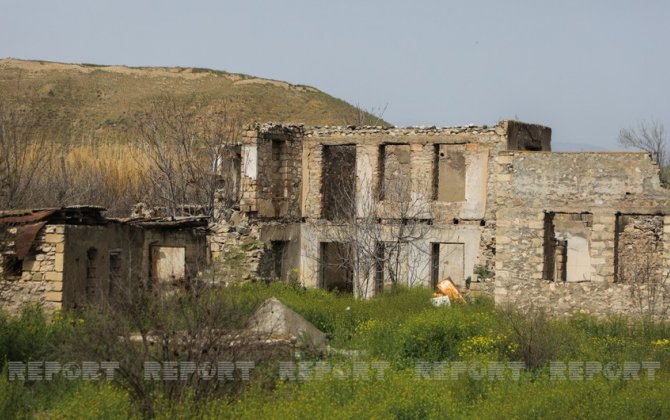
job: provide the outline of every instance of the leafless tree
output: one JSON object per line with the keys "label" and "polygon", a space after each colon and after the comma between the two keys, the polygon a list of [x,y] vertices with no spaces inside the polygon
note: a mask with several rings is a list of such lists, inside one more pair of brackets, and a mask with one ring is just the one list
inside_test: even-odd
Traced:
{"label": "leafless tree", "polygon": [[137,116],[136,124],[137,130],[136,143],[149,163],[148,177],[153,195],[147,201],[157,201],[164,205],[173,218],[184,211],[184,206],[195,205],[206,215],[213,215],[215,195],[226,184],[226,177],[222,176],[226,165],[231,165],[236,158],[235,145],[239,127],[236,121],[229,117],[224,105],[207,114],[199,113],[197,104],[193,98],[181,98],[166,94],[152,101],[148,111]]}
{"label": "leafless tree", "polygon": [[652,322],[663,319],[667,316],[669,308],[670,291],[668,290],[670,273],[664,263],[662,242],[649,240],[642,242],[638,242],[631,246],[627,246],[619,252],[619,267],[617,275],[618,281],[629,285],[630,295],[634,310],[644,319]]}
{"label": "leafless tree", "polygon": [[[324,210],[330,221],[320,226],[322,238],[329,242],[344,244],[339,249],[337,260],[341,268],[351,273],[351,280],[355,296],[367,297],[382,290],[385,284],[396,285],[402,284],[410,286],[420,281],[421,264],[429,264],[430,258],[420,254],[430,251],[421,249],[418,244],[427,237],[431,227],[428,221],[432,219],[430,204],[425,198],[413,193],[413,183],[409,176],[395,175],[375,186],[368,179],[357,179],[358,184],[352,189],[345,178],[325,180],[335,198],[328,203],[332,208]],[[347,167],[336,159],[324,164]]]}
{"label": "leafless tree", "polygon": [[625,128],[620,130],[618,140],[619,144],[626,148],[638,149],[649,153],[654,161],[658,164],[662,172],[662,180],[665,184],[669,180],[663,171],[670,164],[667,149],[664,125],[658,122],[653,120],[649,122],[643,121],[639,122],[637,128]]}
{"label": "leafless tree", "polygon": [[40,168],[49,155],[42,150],[47,143],[46,138],[38,133],[39,119],[30,105],[9,96],[1,96],[0,101],[0,208],[16,207],[30,204],[31,189],[40,174]]}
{"label": "leafless tree", "polygon": [[[113,380],[129,393],[130,397],[145,417],[153,417],[155,400],[160,399],[177,400],[190,395],[197,400],[223,394],[236,394],[247,384],[239,375],[242,371],[237,368],[233,370],[231,363],[245,363],[249,367],[267,362],[274,357],[292,357],[292,343],[268,340],[272,334],[250,332],[245,328],[249,317],[249,309],[224,288],[215,287],[204,281],[190,281],[186,289],[167,284],[153,283],[151,287],[132,285],[116,288],[113,295],[100,295],[80,312],[70,313],[78,321],[73,333],[56,346],[56,357],[65,354],[68,358],[77,357],[81,360],[112,361],[119,363]],[[178,377],[174,381],[167,377],[165,363],[174,363],[173,369]],[[227,363],[227,371],[222,370],[221,362]],[[146,377],[151,371],[159,376]]]}
{"label": "leafless tree", "polygon": [[[354,125],[359,126],[383,126],[388,124],[382,119],[388,107],[388,103],[382,106],[369,107],[365,107],[359,103],[354,104],[355,116],[355,120]],[[350,120],[348,119],[344,119],[343,124],[348,124]]]}

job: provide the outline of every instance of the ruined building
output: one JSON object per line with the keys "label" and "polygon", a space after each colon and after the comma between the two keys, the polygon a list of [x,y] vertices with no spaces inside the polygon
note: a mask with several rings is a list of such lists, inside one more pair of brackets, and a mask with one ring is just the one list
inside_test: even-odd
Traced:
{"label": "ruined building", "polygon": [[666,314],[670,299],[666,281],[670,264],[670,200],[659,179],[659,169],[646,153],[551,153],[551,129],[515,121],[503,121],[494,126],[381,128],[377,127],[312,127],[265,124],[247,128],[235,153],[239,208],[235,212],[222,205],[213,224],[201,217],[172,220],[158,218],[106,219],[97,207],[73,207],[35,211],[13,211],[0,213],[0,230],[9,236],[0,238],[0,306],[13,308],[25,301],[39,301],[53,308],[85,305],[100,296],[113,296],[120,289],[191,277],[210,260],[243,269],[218,277],[296,280],[305,286],[352,293],[360,297],[370,297],[396,284],[430,286],[449,276],[458,286],[490,290],[497,304],[510,303],[521,307],[540,306],[557,315],[580,311],[599,314],[637,310]]}
{"label": "ruined building", "polygon": [[523,306],[540,305],[556,313],[582,311],[600,313],[627,311],[635,298],[641,302],[646,283],[663,284],[670,256],[670,210],[667,193],[660,184],[657,167],[646,153],[558,153],[550,151],[551,129],[510,120],[495,125],[442,128],[313,127],[261,124],[244,132],[241,154],[240,210],[253,220],[260,240],[267,245],[258,270],[267,278],[294,278],[306,286],[348,291],[365,298],[394,284],[433,285],[440,279],[450,277],[460,286],[481,281],[495,288],[495,301]]}
{"label": "ruined building", "polygon": [[35,210],[0,211],[0,307],[15,313],[23,303],[40,303],[49,311],[66,307],[75,308],[117,297],[121,299],[132,294],[139,287],[149,287],[181,280],[196,275],[207,263],[206,218],[200,217],[181,218],[177,220],[159,218],[109,219],[103,216],[104,208],[90,206],[71,206],[71,207]]}

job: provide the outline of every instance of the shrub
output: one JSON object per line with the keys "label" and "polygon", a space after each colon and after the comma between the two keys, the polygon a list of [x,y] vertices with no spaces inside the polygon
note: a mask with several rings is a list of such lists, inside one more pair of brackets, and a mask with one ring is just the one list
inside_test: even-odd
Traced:
{"label": "shrub", "polygon": [[[524,313],[512,308],[507,308],[499,311],[501,318],[505,320],[509,331],[509,336],[513,338],[515,344],[513,348],[527,368],[534,369],[545,365],[559,354],[567,337],[559,329],[556,322],[552,322],[543,310],[532,308]],[[515,358],[516,354],[509,354],[510,358]]]}
{"label": "shrub", "polygon": [[0,370],[6,361],[25,361],[38,359],[52,350],[65,326],[58,320],[51,324],[47,319],[40,305],[25,305],[18,316],[12,317],[0,311]]}

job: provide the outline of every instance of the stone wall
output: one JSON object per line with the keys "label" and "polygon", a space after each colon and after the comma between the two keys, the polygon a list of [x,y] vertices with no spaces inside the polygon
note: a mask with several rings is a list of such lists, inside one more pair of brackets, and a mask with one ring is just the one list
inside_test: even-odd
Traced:
{"label": "stone wall", "polygon": [[143,252],[144,238],[144,230],[138,227],[120,223],[111,223],[103,225],[64,225],[65,239],[65,286],[63,292],[63,304],[67,307],[81,307],[100,299],[105,299],[113,295],[118,296],[129,294],[132,289],[145,283],[148,277],[148,271],[143,271],[143,265],[148,263],[148,256]]}
{"label": "stone wall", "polygon": [[240,205],[242,210],[256,212],[258,217],[272,218],[276,217],[287,218],[300,218],[301,168],[300,164],[302,151],[302,126],[285,126],[270,124],[247,129],[243,136],[241,169],[242,173],[241,192],[241,201]]}
{"label": "stone wall", "polygon": [[562,316],[578,313],[590,314],[600,317],[615,314],[627,314],[633,316],[652,316],[660,318],[667,318],[670,313],[670,284],[666,284],[656,288],[647,284],[640,285],[596,282],[585,282],[575,283],[540,280],[530,281],[515,280],[505,282],[505,287],[504,299],[501,299],[500,280],[496,280],[497,285],[495,295],[496,305],[502,305],[511,304],[523,311],[534,309],[542,309],[551,315]]}
{"label": "stone wall", "polygon": [[46,310],[50,312],[61,308],[63,300],[64,260],[65,238],[63,225],[47,225],[40,230],[33,244],[33,251],[23,261],[22,268],[23,272],[21,276],[16,278],[6,278],[0,284],[0,306],[11,313],[16,313],[24,303],[41,303]]}
{"label": "stone wall", "polygon": [[[542,148],[546,148],[551,131],[539,126],[531,126],[532,138],[521,138],[530,131],[523,131],[524,124],[504,121],[495,126],[382,128],[378,127],[324,127],[280,126],[271,124],[252,126],[245,132],[242,150],[242,198],[240,209],[253,224],[258,224],[260,236],[252,237],[268,243],[263,249],[289,242],[286,271],[298,272],[303,285],[317,287],[321,282],[322,243],[356,242],[372,249],[376,243],[395,242],[404,222],[419,227],[420,235],[408,235],[410,244],[399,244],[404,265],[408,265],[406,281],[412,284],[429,284],[451,269],[435,274],[433,260],[449,265],[457,262],[461,267],[453,272],[457,283],[464,284],[466,277],[475,278],[474,269],[480,265],[492,270],[494,265],[496,216],[495,208],[497,163],[493,157],[509,146],[509,135],[513,136],[518,147],[533,147],[538,137]],[[354,193],[343,194],[355,207],[355,220],[334,220],[328,208],[334,202],[346,206],[343,199],[329,200],[336,185],[349,177],[329,175],[327,158],[340,148],[354,147]],[[238,245],[235,223],[212,228],[218,232],[211,241],[212,255],[216,260]],[[253,269],[242,277],[251,277],[263,260],[263,250],[252,249],[245,257]],[[359,283],[371,284],[375,280],[368,263],[356,262],[367,273],[357,277]],[[279,229],[276,223],[297,223],[294,228]],[[299,194],[286,193],[289,185],[300,188]],[[455,176],[461,184],[458,191],[452,191]],[[457,259],[445,257],[456,250]],[[443,248],[436,256],[436,244]],[[294,197],[299,207],[292,207]],[[299,168],[289,162],[300,162]],[[279,169],[277,163],[286,160]]]}
{"label": "stone wall", "polygon": [[210,225],[207,239],[212,264],[205,276],[217,282],[251,281],[257,278],[261,261],[266,245],[260,241],[260,221],[249,217],[247,213],[234,211],[229,218],[220,220]]}
{"label": "stone wall", "polygon": [[[600,315],[634,309],[630,289],[639,286],[615,283],[616,250],[620,239],[617,235],[620,215],[647,215],[663,221],[662,236],[663,248],[661,261],[666,268],[670,262],[670,231],[668,227],[670,209],[667,192],[661,188],[657,168],[646,153],[575,153],[501,152],[497,157],[497,185],[496,256],[495,264],[496,282],[495,297],[498,304],[510,303],[523,307],[531,305],[540,306],[557,313],[586,312]],[[557,241],[566,240],[569,248],[576,238],[587,242],[578,264],[588,264],[571,283],[556,277],[557,269],[546,269],[548,265],[560,263],[555,253]],[[569,266],[571,254],[567,254]]]}

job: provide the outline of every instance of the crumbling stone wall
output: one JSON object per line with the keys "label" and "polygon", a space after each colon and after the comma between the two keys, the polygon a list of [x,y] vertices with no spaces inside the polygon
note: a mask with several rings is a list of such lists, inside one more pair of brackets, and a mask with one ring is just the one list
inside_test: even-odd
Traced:
{"label": "crumbling stone wall", "polygon": [[[496,304],[512,304],[522,310],[541,309],[554,316],[564,316],[576,313],[583,313],[601,317],[613,314],[627,314],[633,316],[651,316],[666,318],[670,309],[670,285],[663,285],[656,290],[652,290],[648,285],[635,286],[630,284],[590,282],[572,283],[565,282],[527,281],[514,280],[506,283],[506,299],[501,299],[499,287],[496,287],[495,298]],[[647,297],[657,296],[657,302],[651,308]]]}
{"label": "crumbling stone wall", "polygon": [[0,282],[0,306],[12,314],[18,312],[21,306],[27,303],[40,303],[49,312],[60,309],[63,301],[63,289],[64,251],[65,241],[63,225],[47,225],[40,230],[33,244],[33,251],[22,262],[22,274],[18,277],[4,276],[4,281]]}
{"label": "crumbling stone wall", "polygon": [[[245,132],[242,150],[242,199],[239,209],[262,227],[272,221],[299,222],[295,228],[271,235],[276,246],[281,242],[298,243],[299,247],[291,246],[287,256],[304,285],[318,287],[324,272],[320,264],[323,245],[332,242],[347,242],[347,228],[354,220],[328,220],[330,201],[324,198],[344,177],[328,178],[327,168],[337,163],[326,161],[339,146],[355,148],[355,164],[350,171],[355,183],[354,198],[356,227],[359,231],[367,222],[377,231],[364,241],[359,237],[350,239],[372,249],[379,243],[393,242],[393,224],[419,221],[422,233],[403,253],[403,259],[418,266],[412,270],[412,283],[430,284],[435,276],[431,261],[435,258],[452,263],[457,260],[434,257],[435,244],[443,244],[442,249],[458,250],[462,265],[457,283],[464,283],[467,276],[476,279],[475,268],[480,265],[492,270],[495,256],[495,162],[492,157],[509,146],[510,122],[503,122],[495,126],[382,128],[378,127],[284,127],[271,124],[251,127]],[[284,149],[292,162],[299,162],[299,168],[292,166],[288,177],[301,189],[296,197],[297,208],[290,206],[286,213],[270,193],[285,185],[285,178],[270,175],[278,173],[273,157],[282,156]],[[214,260],[221,255],[226,240],[212,239]],[[374,275],[369,273],[355,280],[360,283],[374,283]],[[281,140],[292,146],[287,149],[277,143]],[[458,191],[452,191],[454,182],[459,184]]]}
{"label": "crumbling stone wall", "polygon": [[257,277],[263,256],[265,245],[260,239],[260,227],[261,223],[257,220],[248,217],[247,213],[234,211],[228,219],[222,219],[210,225],[209,229],[210,233],[207,238],[212,264],[206,277],[211,277],[215,282],[244,281],[253,280]]}
{"label": "crumbling stone wall", "polygon": [[623,283],[648,282],[658,282],[664,280],[663,251],[664,216],[655,215],[617,215],[615,253],[615,281]]}
{"label": "crumbling stone wall", "polygon": [[[601,315],[635,309],[629,285],[615,283],[616,247],[620,240],[625,248],[626,234],[618,237],[618,215],[625,214],[647,215],[640,218],[651,222],[653,235],[660,236],[662,244],[670,244],[670,230],[666,229],[670,212],[668,197],[660,185],[658,169],[647,155],[642,153],[565,153],[511,152],[500,152],[496,158],[498,171],[496,175],[497,188],[496,253],[495,269],[496,273],[495,299],[498,304],[512,303],[523,308],[538,306],[557,314],[587,312]],[[570,239],[565,233],[580,234],[588,239],[588,257],[591,275],[576,282],[563,281],[559,278],[547,278],[547,236],[545,231],[553,226],[557,231],[563,229],[565,236],[557,235],[558,239]],[[668,268],[670,247],[664,245],[661,258],[663,265]],[[629,231],[640,224],[629,223]],[[551,224],[546,221],[553,216],[555,220]]]}
{"label": "crumbling stone wall", "polygon": [[507,121],[506,124],[508,144],[507,150],[536,151],[551,151],[551,128],[535,124],[529,124],[516,121]]}
{"label": "crumbling stone wall", "polygon": [[264,125],[262,130],[256,129],[247,130],[243,136],[241,168],[242,172],[241,193],[241,201],[240,205],[242,210],[256,212],[257,216],[269,218],[279,217],[288,219],[300,217],[301,167],[300,163],[302,150],[301,140],[302,136],[302,127],[296,126]]}

